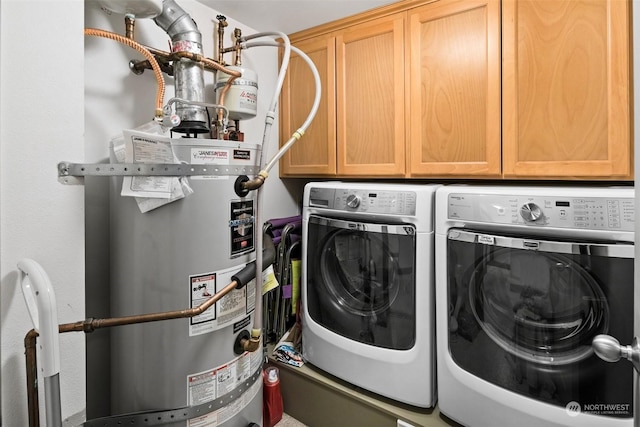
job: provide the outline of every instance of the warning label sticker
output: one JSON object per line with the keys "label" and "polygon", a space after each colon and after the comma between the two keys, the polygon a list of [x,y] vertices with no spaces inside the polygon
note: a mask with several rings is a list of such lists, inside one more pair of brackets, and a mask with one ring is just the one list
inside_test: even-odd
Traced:
{"label": "warning label sticker", "polygon": [[[196,307],[203,303],[215,293],[216,285],[216,273],[206,273],[208,274],[190,276],[191,288],[191,308]],[[216,310],[206,310],[201,314],[191,318],[191,324],[193,325],[208,322],[216,319]]]}
{"label": "warning label sticker", "polygon": [[221,425],[232,418],[239,413],[254,399],[261,389],[261,380],[253,382],[255,383],[238,399],[228,405],[206,415],[194,418],[187,421],[187,427],[216,427]]}
{"label": "warning label sticker", "polygon": [[[228,363],[207,371],[189,375],[187,379],[187,389],[189,406],[194,406],[209,402],[231,392],[249,378],[262,364],[261,351],[247,352]],[[242,396],[229,404],[211,413],[188,420],[187,427],[212,427],[217,426],[232,418],[251,402],[259,391],[262,381],[258,379]]]}
{"label": "warning label sticker", "polygon": [[[201,314],[190,318],[189,327],[189,336],[193,336],[208,333],[230,325],[245,317],[255,310],[255,280],[251,280],[247,285],[240,289],[235,289],[220,299]],[[198,307],[224,288],[232,281],[232,276],[247,265],[243,264],[224,270],[193,275],[189,275],[189,287],[191,308]]]}

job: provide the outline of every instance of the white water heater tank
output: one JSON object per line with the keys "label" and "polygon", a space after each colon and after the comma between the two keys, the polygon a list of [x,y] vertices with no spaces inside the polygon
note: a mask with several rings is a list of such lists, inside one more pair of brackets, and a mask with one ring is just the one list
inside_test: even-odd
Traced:
{"label": "white water heater tank", "polygon": [[252,70],[246,68],[235,66],[230,66],[229,69],[240,72],[242,76],[233,80],[223,99],[220,98],[230,76],[224,73],[217,81],[215,86],[217,102],[228,108],[229,112],[229,119],[234,120],[241,120],[253,118],[257,115],[257,103],[258,81],[257,73]]}

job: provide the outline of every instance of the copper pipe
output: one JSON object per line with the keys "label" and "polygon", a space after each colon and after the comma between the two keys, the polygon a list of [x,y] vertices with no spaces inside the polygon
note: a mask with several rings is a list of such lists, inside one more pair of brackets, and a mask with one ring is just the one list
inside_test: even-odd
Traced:
{"label": "copper pipe", "polygon": [[179,58],[187,58],[192,60],[196,62],[201,62],[209,68],[217,70],[222,71],[231,76],[237,77],[241,77],[241,73],[238,71],[230,69],[202,55],[184,51],[174,52],[172,55]]}
{"label": "copper pipe", "polygon": [[147,50],[155,56],[157,56],[167,61],[171,61],[172,59],[172,54],[155,48],[143,45]]}
{"label": "copper pipe", "polygon": [[[131,60],[130,63],[130,68],[134,73],[138,75],[143,73],[145,69],[152,69],[151,63],[147,60],[143,60],[139,61]],[[162,59],[164,58],[159,58],[158,63],[162,72],[170,76],[173,76],[174,70],[172,65],[167,62]]]}
{"label": "copper pipe", "polygon": [[240,77],[241,73],[235,70],[230,69],[223,65],[213,60],[202,55],[186,51],[168,52],[148,46],[141,45],[151,53],[167,61],[172,61],[178,58],[186,58],[198,62],[202,62],[205,68],[210,71],[221,71],[232,76]]}
{"label": "copper pipe", "polygon": [[241,51],[242,49],[240,41],[242,34],[241,30],[237,27],[234,31],[234,36],[236,40],[235,47],[235,52],[234,65],[238,66],[242,66]]}
{"label": "copper pipe", "polygon": [[125,37],[126,37],[133,40],[134,38],[135,18],[134,18],[130,15],[126,15],[125,18]]}
{"label": "copper pipe", "polygon": [[[190,59],[196,62],[201,62],[203,65],[205,70],[210,71],[221,71],[229,75],[238,77],[242,76],[239,72],[228,68],[210,59],[199,54],[195,54],[187,51],[183,51],[172,53],[165,52],[154,48],[146,47],[152,54],[167,62],[175,60],[175,59],[184,58]],[[135,64],[138,69],[141,65],[147,68],[143,61],[140,61]]]}
{"label": "copper pipe", "polygon": [[[90,333],[97,329],[102,328],[182,318],[193,317],[200,314],[208,309],[216,302],[233,290],[238,286],[238,282],[233,280],[225,287],[198,306],[188,309],[113,318],[103,319],[92,319],[59,325],[59,333],[74,332],[81,332]],[[29,427],[39,427],[39,413],[37,371],[36,346],[36,338],[39,333],[32,329],[27,334],[24,339],[26,362]]]}
{"label": "copper pipe", "polygon": [[[232,281],[220,291],[215,294],[204,302],[198,306],[193,308],[166,312],[155,313],[139,315],[107,319],[96,319],[92,320],[89,326],[93,329],[141,323],[174,319],[182,318],[193,317],[202,313],[223,297],[229,293],[237,287],[237,281]],[[85,332],[87,325],[82,325]]]}
{"label": "copper pipe", "polygon": [[236,47],[234,46],[232,47],[224,48],[222,51],[223,55],[225,53],[235,52],[236,51]]}
{"label": "copper pipe", "polygon": [[226,17],[222,15],[217,15],[218,23],[218,62],[224,65],[223,54],[223,44],[224,34],[225,28],[228,24],[226,20]]}
{"label": "copper pipe", "polygon": [[[227,81],[221,92],[220,97],[218,100],[218,104],[224,106],[225,98],[227,93],[231,86],[233,81],[238,77],[242,75],[239,71],[237,76],[232,75]],[[223,113],[225,112],[221,109],[219,109],[218,114],[218,122],[222,123],[223,118]]]}
{"label": "copper pipe", "polygon": [[29,427],[35,427],[39,426],[39,405],[38,398],[37,369],[36,346],[36,338],[38,335],[34,328],[27,333],[24,340],[26,364],[27,368],[26,377],[27,385],[28,411]]}

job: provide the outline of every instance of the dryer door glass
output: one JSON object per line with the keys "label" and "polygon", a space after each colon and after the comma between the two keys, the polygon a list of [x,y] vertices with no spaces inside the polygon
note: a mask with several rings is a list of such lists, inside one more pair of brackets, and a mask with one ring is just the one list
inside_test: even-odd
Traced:
{"label": "dryer door glass", "polygon": [[308,228],[307,263],[307,297],[308,311],[314,321],[326,328],[349,339],[375,346],[394,349],[408,349],[414,346],[415,338],[415,262],[416,232],[414,226],[405,224],[382,224],[354,222],[310,216]]}
{"label": "dryer door glass", "polygon": [[448,235],[448,292],[450,304],[449,329],[449,350],[454,361],[466,370],[488,381],[515,392],[564,407],[571,402],[579,402],[583,409],[605,404],[620,405],[607,416],[632,417],[632,364],[607,364],[594,355],[591,344],[597,334],[612,334],[630,342],[633,337],[633,244],[593,244],[525,239],[452,229]]}

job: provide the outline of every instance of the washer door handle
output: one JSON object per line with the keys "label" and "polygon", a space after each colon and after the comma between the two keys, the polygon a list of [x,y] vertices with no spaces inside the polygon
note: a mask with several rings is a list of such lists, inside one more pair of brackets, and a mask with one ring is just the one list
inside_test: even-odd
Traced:
{"label": "washer door handle", "polygon": [[617,339],[608,335],[600,334],[593,338],[592,346],[596,355],[606,362],[616,362],[623,358],[629,360],[633,365],[636,372],[640,373],[640,345],[637,338],[635,336],[631,345],[621,345]]}

